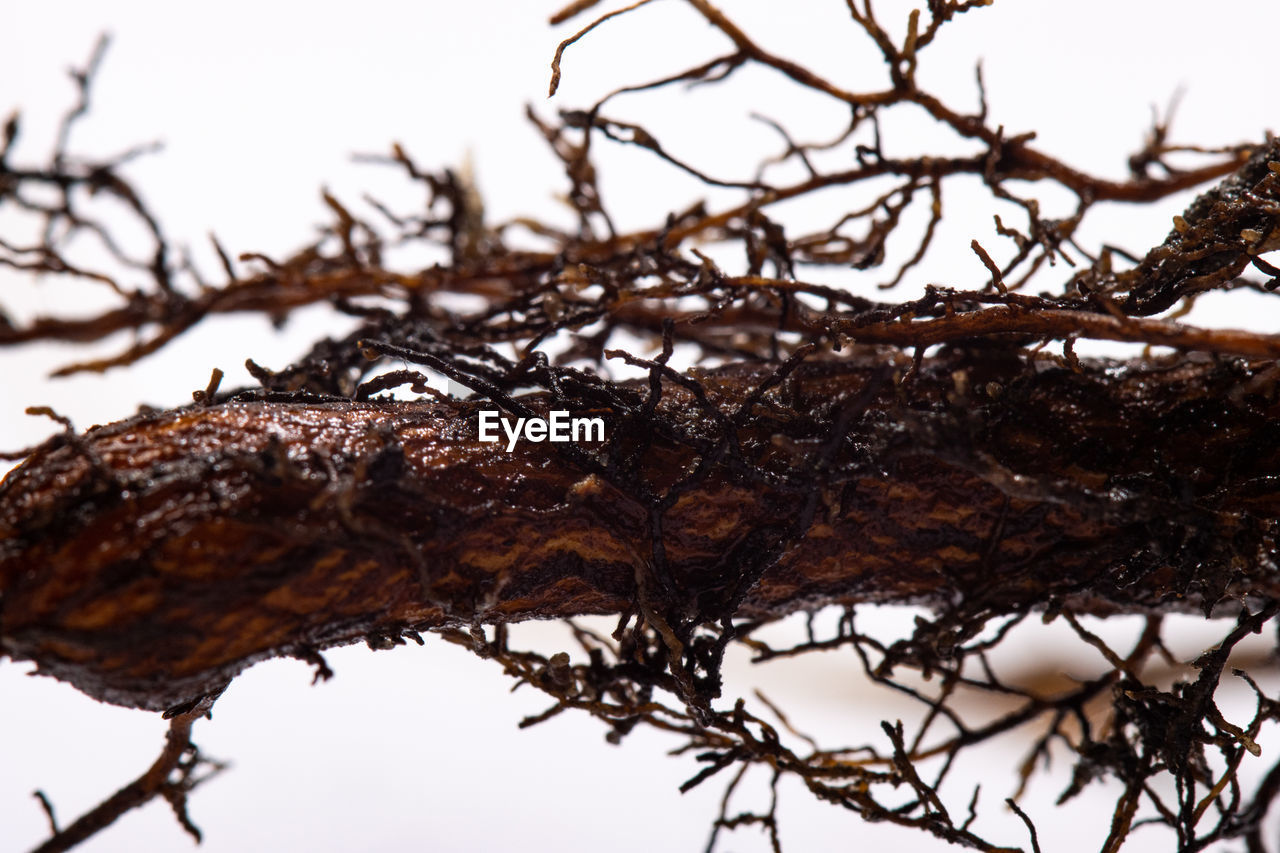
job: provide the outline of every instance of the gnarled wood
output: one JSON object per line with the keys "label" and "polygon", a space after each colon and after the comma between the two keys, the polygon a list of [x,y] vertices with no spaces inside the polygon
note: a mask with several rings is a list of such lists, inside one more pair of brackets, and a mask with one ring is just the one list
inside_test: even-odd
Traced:
{"label": "gnarled wood", "polygon": [[[1280,596],[1275,549],[1280,525],[1280,413],[1274,364],[1192,357],[1129,363],[1088,362],[1077,372],[1050,365],[1027,366],[1015,350],[984,347],[944,353],[904,379],[908,364],[870,351],[839,361],[803,363],[779,382],[774,368],[742,365],[666,378],[653,408],[589,409],[609,423],[603,446],[519,442],[513,451],[477,441],[477,411],[493,404],[470,401],[366,402],[249,398],[152,414],[50,441],[0,485],[0,632],[3,651],[106,701],[163,710],[210,692],[254,660],[365,639],[377,645],[422,628],[648,610],[688,621],[776,617],[798,609],[859,601],[953,603],[994,613],[1066,605],[1099,613],[1212,605],[1253,593]],[[531,394],[517,403],[545,413],[548,397]]]}

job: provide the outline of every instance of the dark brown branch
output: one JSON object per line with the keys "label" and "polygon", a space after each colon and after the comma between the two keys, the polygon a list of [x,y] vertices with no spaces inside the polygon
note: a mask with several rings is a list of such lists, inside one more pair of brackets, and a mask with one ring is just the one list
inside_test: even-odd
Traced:
{"label": "dark brown branch", "polygon": [[[1221,598],[1278,595],[1272,564],[1280,512],[1271,484],[1280,476],[1276,375],[1269,367],[1188,359],[1122,367],[1098,363],[1080,370],[1026,368],[1007,351],[981,349],[940,359],[905,384],[868,385],[875,373],[854,360],[804,366],[768,392],[754,391],[769,373],[740,368],[681,379],[700,396],[664,379],[657,409],[579,397],[497,399],[509,416],[560,408],[604,417],[610,440],[582,454],[521,440],[513,450],[477,441],[478,404],[447,401],[390,404],[241,402],[143,416],[84,436],[98,462],[57,439],[8,477],[0,494],[0,587],[5,654],[27,658],[100,698],[162,710],[210,691],[254,659],[430,627],[626,611],[648,601],[655,615],[701,622],[723,617],[775,618],[795,609],[861,601],[949,601],[958,596],[1007,613],[1050,603],[1098,612],[1214,606]],[[849,420],[846,405],[870,391],[875,402]],[[700,427],[677,416],[689,407],[702,411]],[[820,494],[821,508],[810,518],[803,507]],[[642,423],[647,451],[634,457]],[[1158,459],[1160,480],[1143,479]],[[999,522],[1000,540],[981,547]]]}
{"label": "dark brown branch", "polygon": [[[122,815],[149,802],[158,795],[170,803],[184,828],[199,843],[201,834],[186,815],[186,797],[192,789],[222,769],[223,765],[201,757],[190,736],[194,721],[207,715],[211,700],[188,712],[177,715],[171,719],[163,750],[148,770],[65,828],[54,831],[52,837],[35,848],[31,853],[62,853],[73,848],[113,823]],[[42,796],[42,801],[52,822],[52,809]],[[199,768],[207,768],[211,771],[201,776],[196,775]]]}

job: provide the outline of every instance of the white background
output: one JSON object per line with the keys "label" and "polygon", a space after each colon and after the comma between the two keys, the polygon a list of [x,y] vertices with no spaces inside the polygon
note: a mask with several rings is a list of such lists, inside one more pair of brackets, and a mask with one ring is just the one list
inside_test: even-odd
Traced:
{"label": "white background", "polygon": [[[352,163],[353,152],[384,153],[398,139],[423,166],[456,165],[470,158],[493,221],[531,212],[565,219],[554,198],[566,182],[521,110],[586,106],[613,86],[667,74],[728,50],[727,42],[678,2],[659,3],[598,30],[566,54],[561,94],[546,102],[547,67],[556,43],[580,24],[546,26],[551,7],[531,2],[108,4],[85,2],[9,4],[0,38],[0,109],[23,108],[23,137],[14,159],[33,164],[47,152],[57,117],[75,98],[64,70],[83,61],[101,31],[115,35],[96,87],[93,113],[73,137],[76,152],[99,157],[157,138],[166,148],[127,170],[176,238],[216,277],[205,235],[213,230],[230,250],[284,254],[307,240],[327,214],[318,195],[322,184],[357,208],[367,187],[405,207],[416,200],[390,169]],[[235,683],[195,734],[208,753],[234,762],[233,769],[193,795],[191,815],[206,831],[205,850],[701,849],[722,788],[718,779],[682,797],[675,787],[697,769],[690,759],[662,755],[677,743],[646,732],[610,748],[598,723],[568,714],[522,733],[514,725],[547,703],[529,688],[512,695],[498,669],[429,637],[426,647],[375,653],[356,646],[329,654],[338,677],[312,689],[309,668],[295,661],[258,665]],[[993,117],[1014,133],[1036,128],[1039,146],[1088,171],[1123,179],[1126,155],[1140,146],[1152,109],[1185,86],[1174,139],[1212,145],[1259,138],[1275,125],[1273,11],[1267,2],[1038,3],[1006,1],[958,20],[923,57],[920,80],[962,111],[974,109],[973,63],[983,57]],[[28,665],[0,664],[0,853],[28,848],[44,837],[44,819],[29,792],[43,787],[66,823],[146,767],[158,752],[165,726],[156,716],[102,705],[53,680],[24,678]],[[0,353],[0,445],[12,450],[48,436],[50,423],[21,414],[27,405],[49,404],[83,427],[129,416],[140,402],[180,405],[217,365],[228,372],[227,386],[247,383],[243,359],[282,368],[317,334],[342,330],[345,321],[311,309],[277,333],[259,318],[220,318],[133,368],[71,380],[47,380],[49,371],[70,359],[119,351],[127,336],[85,349],[35,345]],[[751,71],[742,87],[621,99],[607,113],[647,124],[666,144],[719,176],[749,178],[751,165],[777,149],[777,136],[746,116],[753,108],[785,121],[803,138],[838,131],[843,115],[761,71]],[[877,723],[910,710],[865,686],[851,653],[751,668],[733,660],[726,702],[760,684],[800,724],[838,743],[885,743]],[[878,89],[884,80],[869,42],[848,25],[840,2],[726,2],[723,8],[774,52],[798,59],[854,89]],[[651,226],[702,191],[637,149],[602,151],[603,186],[622,228]],[[929,838],[864,823],[784,786],[783,832],[793,851],[898,844],[929,850]],[[1023,805],[1039,823],[1047,851],[1095,848],[1106,832],[1114,790],[1095,786],[1060,811],[1050,805],[1066,781],[1060,776],[1034,785]],[[936,257],[902,292],[931,281],[973,287],[987,276],[967,248],[972,236],[993,247],[989,212],[955,194]],[[962,814],[973,782],[983,782],[984,825],[1006,844],[1026,844],[1023,829],[1000,806],[1029,735],[995,746],[950,789],[952,811]],[[87,844],[85,850],[188,849],[190,845],[163,803],[153,803]],[[1189,194],[1139,214],[1120,205],[1098,210],[1093,233],[1140,251],[1160,240]],[[0,272],[0,300],[16,318],[95,305],[96,294]],[[1017,645],[1038,650],[1022,669],[1089,675],[1099,661],[1069,656],[1057,630],[1040,630]],[[1205,323],[1266,329],[1276,326],[1268,304],[1246,298],[1211,302],[1196,316]],[[953,146],[915,116],[886,129],[891,151],[903,155]],[[900,33],[910,5],[885,1],[876,11]],[[556,626],[534,626],[526,634],[549,649],[568,636]],[[759,833],[745,829],[721,849],[762,849]],[[1169,837],[1137,834],[1132,848],[1165,849]],[[899,613],[868,615],[886,633],[904,617]],[[744,789],[741,807],[761,803],[760,785]],[[829,203],[846,210],[859,202],[842,196]],[[22,227],[0,210],[0,227]]]}

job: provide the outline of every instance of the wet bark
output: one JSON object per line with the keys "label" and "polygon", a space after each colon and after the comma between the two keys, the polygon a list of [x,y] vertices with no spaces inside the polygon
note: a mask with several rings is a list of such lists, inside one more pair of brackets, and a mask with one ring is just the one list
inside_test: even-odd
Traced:
{"label": "wet bark", "polygon": [[[423,629],[593,614],[658,613],[672,623],[772,618],[833,603],[912,602],[985,614],[1051,608],[1101,613],[1233,606],[1249,595],[1280,596],[1275,547],[1280,530],[1280,416],[1275,363],[1188,356],[1131,363],[1083,362],[1078,369],[1027,363],[1016,350],[987,346],[947,351],[912,370],[903,357],[863,350],[843,360],[802,363],[785,378],[773,368],[739,365],[627,386],[643,402],[626,411],[580,400],[576,412],[606,418],[604,443],[480,443],[476,401],[365,402],[246,393],[219,403],[150,414],[49,441],[0,484],[0,649],[102,700],[158,710],[177,707],[216,690],[250,662],[277,655],[312,657],[323,647],[362,640],[384,646]],[[546,412],[546,394],[515,398],[528,412]]]}

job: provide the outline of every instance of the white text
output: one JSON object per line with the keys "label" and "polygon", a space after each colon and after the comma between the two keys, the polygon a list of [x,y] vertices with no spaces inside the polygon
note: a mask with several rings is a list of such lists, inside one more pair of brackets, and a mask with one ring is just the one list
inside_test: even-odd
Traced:
{"label": "white text", "polygon": [[548,418],[517,418],[514,423],[494,410],[484,410],[479,413],[479,441],[484,442],[499,442],[498,428],[499,423],[508,440],[506,450],[511,452],[520,438],[534,442],[550,441],[555,442],[604,441],[604,422],[603,418],[571,417],[568,411],[559,410],[551,411]]}

